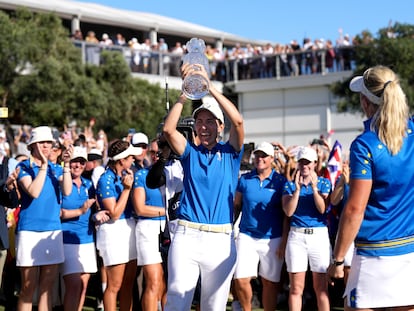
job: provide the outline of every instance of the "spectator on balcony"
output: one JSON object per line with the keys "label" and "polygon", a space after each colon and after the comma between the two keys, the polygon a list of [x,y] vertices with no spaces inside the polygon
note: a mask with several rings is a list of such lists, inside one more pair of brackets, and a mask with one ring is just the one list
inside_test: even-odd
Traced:
{"label": "spectator on balcony", "polygon": [[107,33],[104,33],[102,36],[102,38],[100,42],[101,45],[108,46],[112,46],[113,44],[112,38],[111,40],[109,36]]}
{"label": "spectator on balcony", "polygon": [[72,39],[74,40],[83,41],[84,39],[82,32],[78,29],[76,29],[74,33],[72,35]]}
{"label": "spectator on balcony", "polygon": [[316,72],[315,61],[315,48],[314,44],[311,40],[310,38],[305,38],[303,42],[303,57],[302,61],[303,65],[303,74],[311,74],[315,72]]}
{"label": "spectator on balcony", "polygon": [[134,72],[138,72],[139,70],[139,66],[141,61],[141,57],[140,52],[141,46],[137,38],[135,37],[133,37],[128,43],[129,46],[131,50],[131,70]]}
{"label": "spectator on balcony", "polygon": [[264,78],[268,78],[275,77],[276,73],[275,72],[275,60],[274,49],[271,43],[267,43],[264,47],[262,52],[264,59],[264,67],[263,76]]}
{"label": "spectator on balcony", "polygon": [[149,38],[146,38],[142,44],[141,45],[141,60],[142,64],[141,65],[141,72],[145,73],[149,73],[150,71],[150,66],[151,46],[151,42]]}
{"label": "spectator on balcony", "polygon": [[[292,67],[294,75],[297,76],[302,74],[302,54],[300,53],[301,49],[301,48],[297,40],[292,40],[290,43],[290,47],[293,53],[295,53],[294,56],[295,61],[296,65]],[[293,60],[292,58],[292,62],[293,64]]]}
{"label": "spectator on balcony", "polygon": [[85,41],[87,42],[86,47],[86,62],[91,63],[89,64],[99,65],[100,63],[100,47],[98,46],[99,42],[94,31],[88,31]]}
{"label": "spectator on balcony", "polygon": [[343,35],[343,31],[341,28],[337,31],[339,32],[339,36],[336,42],[337,61],[339,70],[351,70],[351,54],[352,50],[351,47],[352,43],[348,34]]}
{"label": "spectator on balcony", "polygon": [[171,70],[171,75],[174,76],[181,76],[180,69],[182,56],[184,55],[184,50],[181,43],[177,41],[175,45],[171,50],[172,57]]}
{"label": "spectator on balcony", "polygon": [[122,46],[128,46],[128,42],[127,44],[125,37],[120,33],[117,33],[116,37],[113,43],[115,44],[113,45]]}
{"label": "spectator on balcony", "polygon": [[325,71],[328,72],[333,72],[334,70],[335,54],[335,50],[333,46],[332,41],[328,39],[326,42],[325,50],[326,48],[325,55]]}
{"label": "spectator on balcony", "polygon": [[[162,55],[162,72],[159,73],[167,76],[170,74],[170,68],[171,59],[170,55]],[[169,48],[167,43],[166,43],[164,38],[160,38],[158,44],[159,52],[162,54],[168,54],[169,52]]]}

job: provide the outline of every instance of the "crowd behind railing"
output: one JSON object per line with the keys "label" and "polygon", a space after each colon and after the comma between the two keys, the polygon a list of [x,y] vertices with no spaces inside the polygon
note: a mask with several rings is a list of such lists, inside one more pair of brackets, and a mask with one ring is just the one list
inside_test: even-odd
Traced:
{"label": "crowd behind railing", "polygon": [[[216,48],[210,45],[206,45],[205,54],[209,61],[212,80],[224,82],[253,79],[274,78],[315,74],[326,74],[330,72],[353,70],[355,66],[355,56],[353,43],[348,35],[341,34],[334,44],[331,40],[305,38],[302,45],[293,39],[289,44],[273,44],[269,43],[263,46],[248,44],[244,46],[237,44],[233,47]],[[109,35],[105,33],[98,39],[93,31],[89,31],[84,39],[78,30],[72,37],[74,44],[82,50],[82,58],[85,63],[99,65],[101,61],[101,52],[107,50],[121,52],[132,72],[165,76],[180,76],[180,68],[182,57],[186,52],[185,45],[177,41],[173,47],[169,47],[165,40],[161,38],[156,42],[152,42],[148,37],[141,42],[135,36],[128,41],[119,33],[112,40]]]}

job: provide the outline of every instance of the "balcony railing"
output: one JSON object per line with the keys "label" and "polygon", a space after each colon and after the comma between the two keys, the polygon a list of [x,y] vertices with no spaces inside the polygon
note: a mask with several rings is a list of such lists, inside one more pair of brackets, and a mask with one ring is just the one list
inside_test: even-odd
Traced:
{"label": "balcony railing", "polygon": [[[230,56],[218,61],[210,61],[210,70],[212,80],[224,82],[254,79],[260,79],[273,78],[280,79],[284,77],[293,76],[317,74],[326,74],[333,72],[352,70],[355,68],[355,49],[351,46],[345,46],[334,49],[334,55],[325,49],[287,53],[279,53],[241,58],[233,58]],[[132,72],[165,76],[180,76],[181,56],[173,53],[154,51],[135,50],[128,47],[118,46],[114,45],[110,46],[105,46],[98,44],[94,44],[83,41],[74,41],[74,45],[82,50],[82,62],[96,65],[100,65],[101,61],[101,52],[104,50],[116,51],[122,54],[126,62],[129,66]]]}

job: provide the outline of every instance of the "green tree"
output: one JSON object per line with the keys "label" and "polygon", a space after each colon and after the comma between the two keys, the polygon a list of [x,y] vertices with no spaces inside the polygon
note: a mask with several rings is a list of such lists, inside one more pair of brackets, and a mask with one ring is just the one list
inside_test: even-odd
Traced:
{"label": "green tree", "polygon": [[358,94],[352,93],[349,89],[349,83],[353,76],[362,74],[368,68],[377,65],[384,65],[390,67],[399,75],[401,84],[407,96],[408,102],[411,108],[414,109],[414,77],[413,73],[414,63],[414,25],[395,23],[393,26],[380,29],[376,38],[373,38],[369,32],[364,31],[355,38],[355,51],[356,69],[353,75],[348,79],[333,84],[331,88],[334,94],[341,98],[338,103],[338,107],[339,111],[359,111],[360,109]]}
{"label": "green tree", "polygon": [[[38,125],[44,124],[62,129],[74,119],[81,128],[88,124],[91,117],[96,118],[96,129],[104,129],[110,138],[123,137],[131,127],[146,133],[150,136],[154,136],[158,125],[165,116],[165,95],[160,86],[141,79],[133,78],[125,61],[119,52],[103,51],[101,57],[102,64],[98,66],[82,64],[80,50],[73,45],[59,18],[53,14],[35,14],[22,9],[11,17],[0,11],[0,50],[5,52],[0,54],[0,63],[5,64],[1,73],[0,89],[3,105],[9,106],[10,123]],[[172,103],[179,95],[177,90],[170,90]],[[187,115],[192,111],[188,104]]]}

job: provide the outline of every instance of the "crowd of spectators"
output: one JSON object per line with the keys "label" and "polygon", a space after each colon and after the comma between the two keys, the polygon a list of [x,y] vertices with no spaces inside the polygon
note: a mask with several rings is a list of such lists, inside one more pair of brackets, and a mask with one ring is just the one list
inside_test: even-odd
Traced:
{"label": "crowd of spectators", "polygon": [[[294,76],[309,74],[325,74],[331,72],[350,70],[354,69],[354,45],[358,43],[340,29],[338,38],[334,42],[330,39],[317,38],[313,40],[308,37],[303,39],[303,43],[293,40],[287,44],[277,44],[268,43],[262,46],[250,44],[230,46],[219,49],[211,45],[206,45],[205,54],[209,61],[212,80],[224,82],[236,80],[255,79]],[[185,43],[177,41],[170,47],[164,38],[159,38],[157,42],[153,42],[148,38],[131,37],[128,41],[120,32],[112,36],[104,32],[99,39],[93,31],[88,31],[84,38],[79,29],[72,36],[73,40],[85,50],[85,61],[89,63],[99,65],[100,61],[100,52],[104,49],[121,51],[132,72],[160,75],[180,76],[179,69],[182,57],[186,50]],[[369,36],[363,40],[370,40]]]}
{"label": "crowd of spectators", "polygon": [[[84,147],[88,153],[92,152],[99,152],[103,157],[103,163],[107,163],[107,156],[108,140],[104,131],[95,128],[95,121],[93,117],[85,128],[79,128],[74,121],[61,131],[55,129],[52,131],[56,141],[52,148],[62,151],[66,148],[71,145]],[[28,157],[27,144],[30,137],[31,126],[25,125],[12,129],[6,127],[0,130],[0,151],[11,158],[20,159]],[[277,172],[285,176],[287,180],[293,180],[297,167],[297,154],[300,148],[299,146],[285,146],[278,142],[273,142],[275,153],[273,167]],[[327,161],[330,151],[330,147],[326,139],[316,139],[311,142],[304,142],[304,144],[308,144],[317,150],[318,156],[318,165],[316,170],[319,175],[323,175],[326,169],[325,165]],[[240,171],[240,175],[245,172],[251,170],[253,161],[252,146],[246,144],[245,153],[243,157]],[[154,159],[154,155],[152,152],[152,144],[147,144],[148,152],[145,157],[149,166]],[[9,209],[8,213],[10,221],[9,225],[12,229],[15,225],[13,223],[15,209]],[[126,133],[122,139],[127,141],[132,139],[131,133]],[[18,282],[15,275],[15,284],[11,284],[18,291]],[[9,266],[6,274],[6,278],[12,274]],[[13,255],[12,249],[9,253],[9,261]],[[61,301],[55,297],[55,304],[59,304]],[[308,298],[313,296],[306,291],[305,292]],[[282,297],[284,291],[282,289]],[[60,159],[57,159],[58,164]],[[287,285],[285,284],[285,290]]]}

